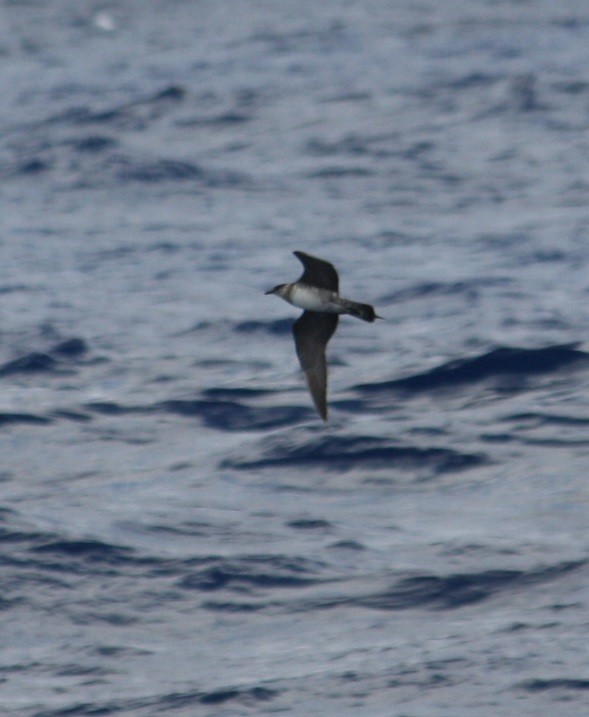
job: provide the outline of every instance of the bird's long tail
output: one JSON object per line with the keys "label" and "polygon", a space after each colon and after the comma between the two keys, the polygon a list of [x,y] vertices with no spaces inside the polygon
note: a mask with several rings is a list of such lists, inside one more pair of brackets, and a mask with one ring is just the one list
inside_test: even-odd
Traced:
{"label": "bird's long tail", "polygon": [[375,313],[373,306],[345,299],[342,299],[342,301],[347,313],[368,322],[373,322],[378,318],[382,318]]}

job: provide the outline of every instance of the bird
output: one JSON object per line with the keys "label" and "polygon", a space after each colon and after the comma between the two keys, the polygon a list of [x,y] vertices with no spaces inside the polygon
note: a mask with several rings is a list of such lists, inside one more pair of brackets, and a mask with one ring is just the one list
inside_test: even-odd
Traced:
{"label": "bird", "polygon": [[337,328],[340,314],[348,314],[368,322],[384,318],[377,315],[373,306],[344,298],[339,295],[339,279],[337,271],[331,263],[308,254],[302,251],[293,252],[303,265],[303,274],[296,282],[280,284],[265,292],[266,295],[275,294],[289,303],[304,310],[302,314],[293,324],[293,332],[296,352],[312,399],[319,414],[324,421],[328,421],[327,392],[327,368],[325,352],[327,344]]}

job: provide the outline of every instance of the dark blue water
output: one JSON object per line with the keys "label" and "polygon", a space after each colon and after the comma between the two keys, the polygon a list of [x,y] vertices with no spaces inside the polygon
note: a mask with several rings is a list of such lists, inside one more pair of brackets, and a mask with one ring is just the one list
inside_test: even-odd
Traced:
{"label": "dark blue water", "polygon": [[[589,597],[589,143],[589,6],[580,0],[511,2],[283,2],[158,0],[100,3],[28,1],[2,4],[0,143],[2,221],[0,252],[0,702],[7,717],[313,715],[404,717],[583,715],[589,708],[587,621]],[[327,259],[339,268],[343,295],[373,304],[386,320],[371,325],[344,316],[329,348],[331,421],[324,426],[312,406],[297,365],[290,326],[298,311],[263,292],[300,274],[296,248]]]}

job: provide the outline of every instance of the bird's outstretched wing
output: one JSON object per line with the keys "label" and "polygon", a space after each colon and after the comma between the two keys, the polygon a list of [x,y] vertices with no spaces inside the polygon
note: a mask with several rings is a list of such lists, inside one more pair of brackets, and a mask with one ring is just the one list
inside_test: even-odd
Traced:
{"label": "bird's outstretched wing", "polygon": [[337,272],[333,265],[327,262],[300,251],[293,251],[294,255],[300,260],[304,268],[304,272],[298,281],[314,286],[332,291],[338,292],[339,288],[339,281]]}
{"label": "bird's outstretched wing", "polygon": [[317,409],[323,420],[327,421],[327,370],[325,352],[326,346],[337,327],[339,316],[336,314],[320,313],[309,311],[304,311],[300,318],[293,324],[293,331],[297,355],[302,369],[312,398]]}

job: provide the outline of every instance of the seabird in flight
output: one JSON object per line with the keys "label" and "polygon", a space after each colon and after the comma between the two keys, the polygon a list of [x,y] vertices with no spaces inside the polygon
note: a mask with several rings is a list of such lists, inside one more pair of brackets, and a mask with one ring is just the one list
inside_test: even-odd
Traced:
{"label": "seabird in flight", "polygon": [[305,311],[293,325],[293,331],[297,356],[305,376],[310,393],[319,414],[325,422],[328,415],[326,395],[327,391],[327,370],[325,352],[326,346],[337,327],[340,314],[349,314],[368,322],[372,322],[381,317],[376,314],[373,306],[349,300],[339,296],[339,280],[337,272],[332,264],[300,251],[294,251],[294,255],[300,260],[304,268],[302,276],[296,282],[278,285],[264,293],[277,295],[293,305]]}

